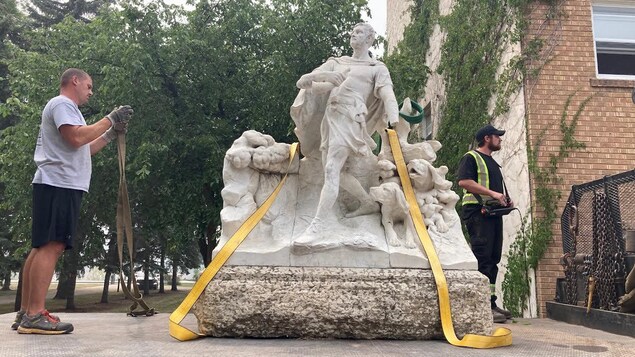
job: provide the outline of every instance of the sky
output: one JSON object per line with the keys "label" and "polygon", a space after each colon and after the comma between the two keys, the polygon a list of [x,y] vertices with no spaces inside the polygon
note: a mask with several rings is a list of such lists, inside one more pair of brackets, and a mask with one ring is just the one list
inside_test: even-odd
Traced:
{"label": "sky", "polygon": [[387,11],[386,5],[388,0],[369,0],[368,4],[371,11],[371,18],[367,20],[374,28],[378,35],[385,36],[386,29]]}
{"label": "sky", "polygon": [[[368,5],[371,11],[371,18],[367,19],[364,14],[365,20],[372,25],[377,34],[385,37],[386,33],[387,10],[386,8],[387,0],[369,0]],[[384,53],[383,43],[378,49],[370,49],[376,57],[382,57]]]}

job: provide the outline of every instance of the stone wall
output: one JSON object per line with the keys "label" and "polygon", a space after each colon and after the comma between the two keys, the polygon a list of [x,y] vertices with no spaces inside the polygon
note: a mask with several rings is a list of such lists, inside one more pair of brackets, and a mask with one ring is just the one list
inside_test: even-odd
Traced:
{"label": "stone wall", "polygon": [[404,28],[410,21],[410,16],[409,9],[412,4],[412,0],[387,0],[387,22],[386,31],[387,45],[386,52],[389,53],[394,49],[397,44],[403,37]]}

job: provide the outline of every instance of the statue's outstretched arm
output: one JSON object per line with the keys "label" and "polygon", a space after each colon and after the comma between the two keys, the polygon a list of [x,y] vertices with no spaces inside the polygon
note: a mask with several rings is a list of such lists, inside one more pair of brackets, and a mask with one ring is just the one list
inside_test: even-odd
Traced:
{"label": "statue's outstretched arm", "polygon": [[399,121],[399,110],[397,101],[395,95],[393,91],[392,86],[387,85],[380,88],[378,93],[380,98],[383,102],[388,124],[394,127]]}

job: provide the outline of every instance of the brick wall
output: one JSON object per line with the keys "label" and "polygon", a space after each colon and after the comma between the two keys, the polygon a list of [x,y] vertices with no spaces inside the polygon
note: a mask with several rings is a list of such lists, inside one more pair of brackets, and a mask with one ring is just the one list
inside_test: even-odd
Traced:
{"label": "brick wall", "polygon": [[[569,121],[582,101],[589,96],[593,97],[580,117],[575,137],[586,145],[586,149],[572,153],[558,168],[558,174],[563,180],[562,184],[553,186],[563,192],[556,213],[560,216],[572,185],[588,182],[602,177],[633,169],[635,165],[635,106],[631,99],[631,91],[635,82],[620,80],[600,80],[596,79],[594,44],[592,26],[591,0],[564,0],[560,9],[564,13],[558,22],[545,24],[545,16],[548,6],[541,4],[535,6],[529,15],[529,38],[539,35],[546,40],[545,46],[554,58],[544,66],[537,79],[526,81],[525,90],[528,135],[531,143],[535,143],[539,134],[547,128],[539,156],[540,165],[547,165],[550,154],[556,154],[560,144],[561,135],[558,124],[569,94],[576,92],[567,112]],[[554,299],[556,278],[564,276],[559,261],[562,251],[559,221],[553,228],[554,240],[541,261],[536,273],[536,284],[540,316],[545,316],[545,302]]]}

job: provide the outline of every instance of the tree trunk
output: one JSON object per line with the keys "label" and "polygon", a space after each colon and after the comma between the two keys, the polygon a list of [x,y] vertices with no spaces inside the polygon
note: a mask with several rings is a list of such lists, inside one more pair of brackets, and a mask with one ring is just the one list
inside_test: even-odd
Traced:
{"label": "tree trunk", "polygon": [[3,284],[2,288],[0,290],[5,291],[10,291],[11,276],[11,272],[9,270],[5,275],[4,277]]}
{"label": "tree trunk", "polygon": [[207,236],[202,236],[204,237],[199,237],[198,241],[199,251],[203,260],[204,266],[208,266],[209,262],[211,261],[210,246],[208,242]]}
{"label": "tree trunk", "polygon": [[161,266],[159,279],[159,293],[165,293],[164,286],[164,280],[165,264],[165,245],[162,245],[161,249],[160,264]]}
{"label": "tree trunk", "polygon": [[74,298],[77,276],[79,267],[78,266],[79,253],[80,247],[77,247],[65,254],[63,259],[60,271],[58,287],[54,299],[67,299],[66,309],[72,310],[75,309]]}
{"label": "tree trunk", "polygon": [[217,243],[216,239],[218,232],[217,234],[218,225],[213,221],[208,223],[205,229],[205,233],[198,239],[199,253],[200,251],[203,261],[204,267],[207,267],[211,261],[213,251]]}
{"label": "tree trunk", "polygon": [[14,310],[18,312],[21,308],[21,303],[23,283],[23,274],[24,264],[20,270],[18,278],[18,285],[16,289],[16,295],[14,305]]}
{"label": "tree trunk", "polygon": [[77,269],[75,266],[75,269],[70,272],[69,273],[69,278],[67,284],[67,289],[66,310],[74,310],[76,309],[75,302],[75,293],[77,274]]}
{"label": "tree trunk", "polygon": [[67,261],[67,257],[64,257],[63,259],[61,268],[59,276],[58,284],[55,296],[52,298],[56,300],[61,299],[66,299],[68,296],[68,278],[69,274],[67,272],[68,265]]}
{"label": "tree trunk", "polygon": [[150,282],[149,281],[149,265],[148,261],[149,259],[149,255],[144,261],[144,278],[143,291],[144,295],[148,296],[150,292],[149,287]]}
{"label": "tree trunk", "polygon": [[175,260],[172,263],[172,272],[171,287],[171,291],[177,291],[177,281],[178,265]]}
{"label": "tree trunk", "polygon": [[60,280],[55,298],[62,298],[66,299],[66,310],[75,310],[75,294],[76,282],[79,269],[80,254],[83,250],[84,236],[80,225],[74,237],[74,246],[72,250],[68,250],[64,255],[60,271]]}
{"label": "tree trunk", "polygon": [[108,303],[109,289],[110,280],[112,273],[109,268],[106,271],[103,287],[100,303]]}

